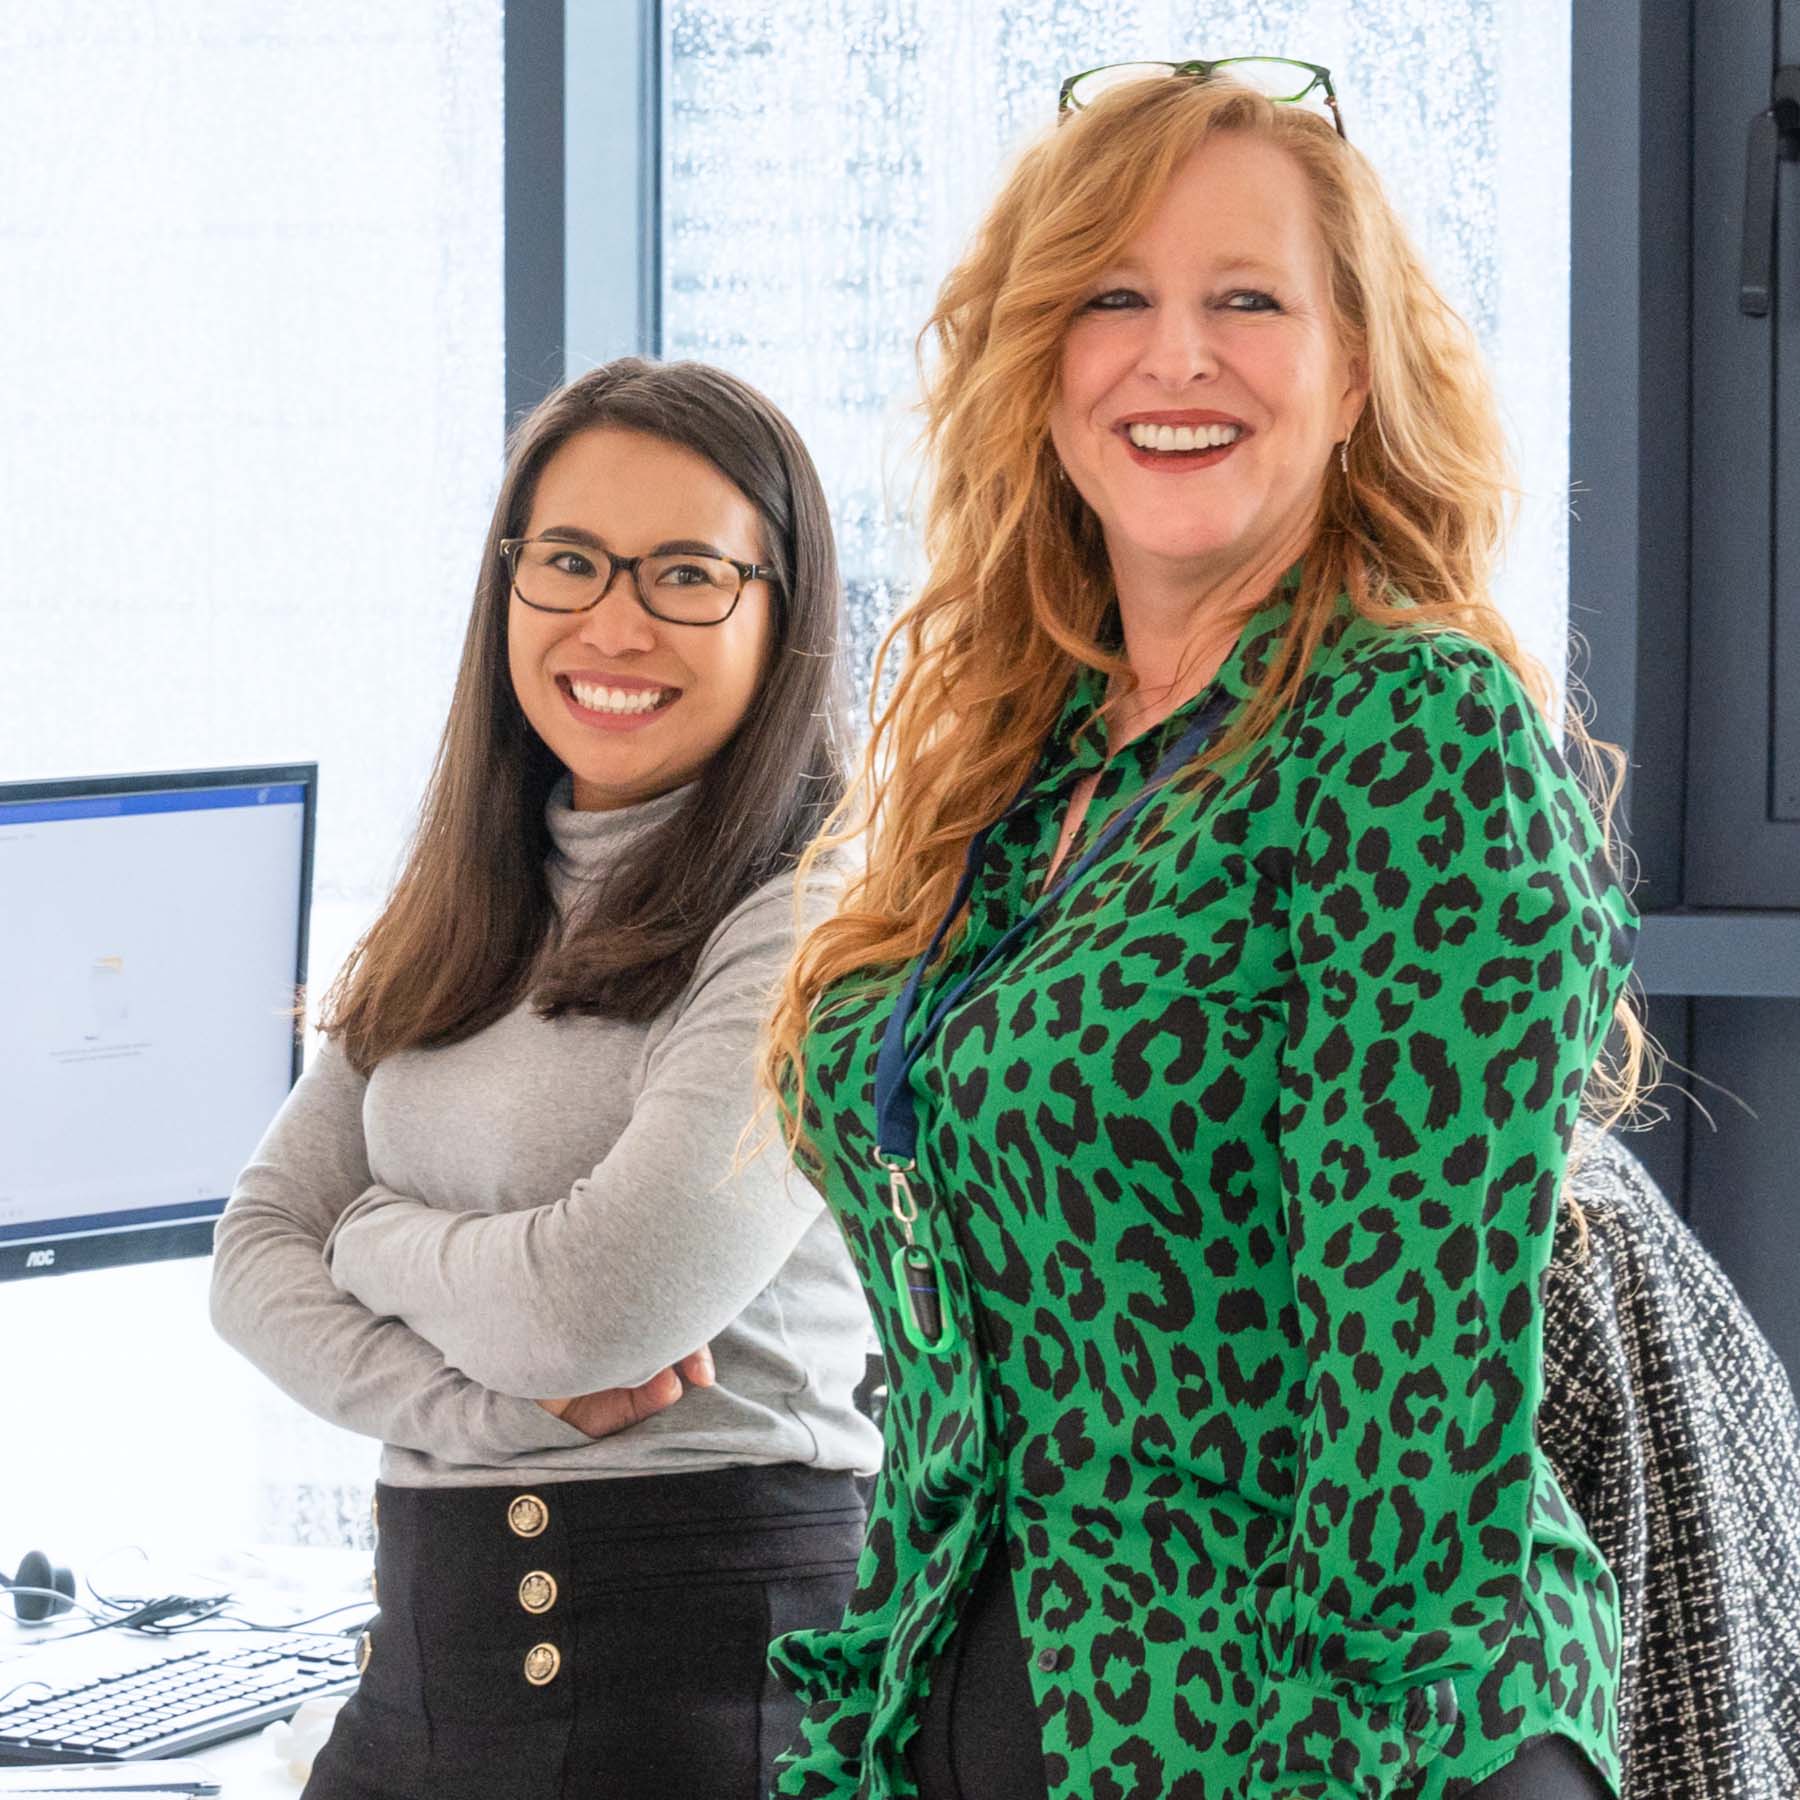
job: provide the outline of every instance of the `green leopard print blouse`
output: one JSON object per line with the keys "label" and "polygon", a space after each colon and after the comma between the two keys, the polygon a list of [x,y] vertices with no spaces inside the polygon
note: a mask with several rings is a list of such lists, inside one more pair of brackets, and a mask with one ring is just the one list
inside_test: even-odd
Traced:
{"label": "green leopard print blouse", "polygon": [[[1638,915],[1605,861],[1595,818],[1536,708],[1503,663],[1472,639],[1371,625],[1341,601],[1299,701],[1224,781],[1172,782],[1006,963],[970,990],[913,1072],[925,1217],[961,1333],[955,1354],[924,1354],[901,1331],[889,1262],[899,1238],[871,1152],[875,1055],[902,971],[838,983],[817,1010],[805,1050],[814,1172],[853,1252],[887,1356],[886,1451],[853,1595],[839,1627],[777,1637],[770,1664],[808,1709],[776,1791],[795,1800],[914,1794],[903,1753],[935,1661],[995,1534],[1005,1534],[1051,1800],[1455,1800],[1543,1732],[1569,1736],[1618,1792],[1619,1615],[1614,1580],[1534,1439],[1543,1375],[1540,1290],[1577,1105],[1629,968]],[[1074,782],[1106,761],[1102,730],[1071,740],[1100,699],[1101,677],[1080,676],[1021,811],[996,831],[964,934],[921,990],[917,1021],[1040,891]],[[1136,791],[1212,687],[1106,766],[1068,863]],[[1214,681],[1244,700],[1278,650],[1292,598],[1286,584],[1249,624]]]}

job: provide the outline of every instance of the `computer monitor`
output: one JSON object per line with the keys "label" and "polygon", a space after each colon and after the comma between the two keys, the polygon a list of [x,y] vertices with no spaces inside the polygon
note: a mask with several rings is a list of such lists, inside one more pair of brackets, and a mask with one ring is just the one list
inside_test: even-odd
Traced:
{"label": "computer monitor", "polygon": [[0,1280],[211,1252],[214,1222],[238,1175],[301,1069],[297,1004],[305,981],[317,764],[0,784]]}

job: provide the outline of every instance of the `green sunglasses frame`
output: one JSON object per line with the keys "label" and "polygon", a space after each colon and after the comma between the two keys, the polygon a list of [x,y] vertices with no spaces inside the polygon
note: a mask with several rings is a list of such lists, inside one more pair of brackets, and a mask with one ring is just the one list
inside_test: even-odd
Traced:
{"label": "green sunglasses frame", "polygon": [[1080,108],[1073,98],[1074,86],[1086,77],[1111,68],[1142,66],[1165,68],[1174,76],[1191,76],[1198,81],[1208,79],[1214,72],[1242,62],[1276,62],[1309,72],[1312,78],[1299,92],[1278,103],[1289,104],[1303,100],[1317,88],[1323,87],[1325,100],[1339,135],[1347,139],[1339,104],[1329,69],[1323,66],[1284,57],[1256,55],[1212,60],[1200,59],[1162,63],[1153,58],[1138,62],[1101,65],[1068,75],[1061,84],[1058,100],[1058,123]]}

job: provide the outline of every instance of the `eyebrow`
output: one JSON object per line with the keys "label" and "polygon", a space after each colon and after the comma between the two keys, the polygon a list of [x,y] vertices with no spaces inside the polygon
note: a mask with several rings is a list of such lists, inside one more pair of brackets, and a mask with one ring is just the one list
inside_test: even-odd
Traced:
{"label": "eyebrow", "polygon": [[[703,555],[723,560],[731,560],[723,550],[702,540],[694,539],[665,540],[644,553],[648,555],[683,554]],[[602,538],[583,527],[562,525],[548,526],[534,535],[541,538],[549,538],[599,549],[611,549]]]}
{"label": "eyebrow", "polygon": [[[1279,266],[1250,255],[1230,255],[1216,265],[1217,274],[1223,275],[1244,272],[1257,274],[1272,278],[1286,278],[1287,271]],[[1109,272],[1138,275],[1147,273],[1143,265],[1133,258],[1124,257],[1109,266]]]}

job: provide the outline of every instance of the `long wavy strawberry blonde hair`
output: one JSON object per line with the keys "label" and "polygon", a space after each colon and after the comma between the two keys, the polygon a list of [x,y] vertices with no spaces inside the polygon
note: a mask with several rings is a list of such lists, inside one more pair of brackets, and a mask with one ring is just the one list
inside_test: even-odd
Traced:
{"label": "long wavy strawberry blonde hair", "polygon": [[[850,790],[802,861],[802,879],[820,856],[860,838],[865,861],[847,882],[838,912],[807,935],[779,993],[760,1058],[764,1116],[775,1105],[790,1149],[807,1160],[804,1040],[822,995],[843,982],[829,1006],[888,980],[922,951],[952,895],[971,838],[1000,813],[1028,775],[1082,665],[1113,674],[1118,702],[1133,686],[1132,670],[1100,637],[1115,595],[1098,520],[1058,471],[1047,427],[1065,332],[1086,292],[1146,224],[1178,166],[1216,132],[1245,132],[1287,151],[1307,176],[1328,261],[1331,302],[1345,351],[1369,372],[1369,400],[1348,445],[1348,474],[1330,471],[1294,601],[1285,646],[1233,727],[1197,760],[1196,771],[1230,759],[1263,735],[1296,698],[1340,593],[1364,619],[1419,631],[1455,631],[1490,647],[1547,715],[1554,686],[1489,599],[1489,579],[1516,494],[1497,410],[1473,335],[1433,284],[1369,163],[1322,118],[1225,82],[1159,76],[1114,89],[1027,148],[942,290],[919,341],[925,384],[928,578],[881,642],[873,692],[897,647],[902,659],[885,705],[871,701],[871,731]],[[1604,1130],[1637,1108],[1658,1054],[1629,998],[1620,998],[1612,1044],[1588,1081],[1582,1110]],[[1565,751],[1594,803],[1616,870],[1623,855],[1611,822],[1626,763],[1618,747],[1591,739],[1572,704],[1565,708]],[[1570,1199],[1586,1253],[1586,1219]]]}

